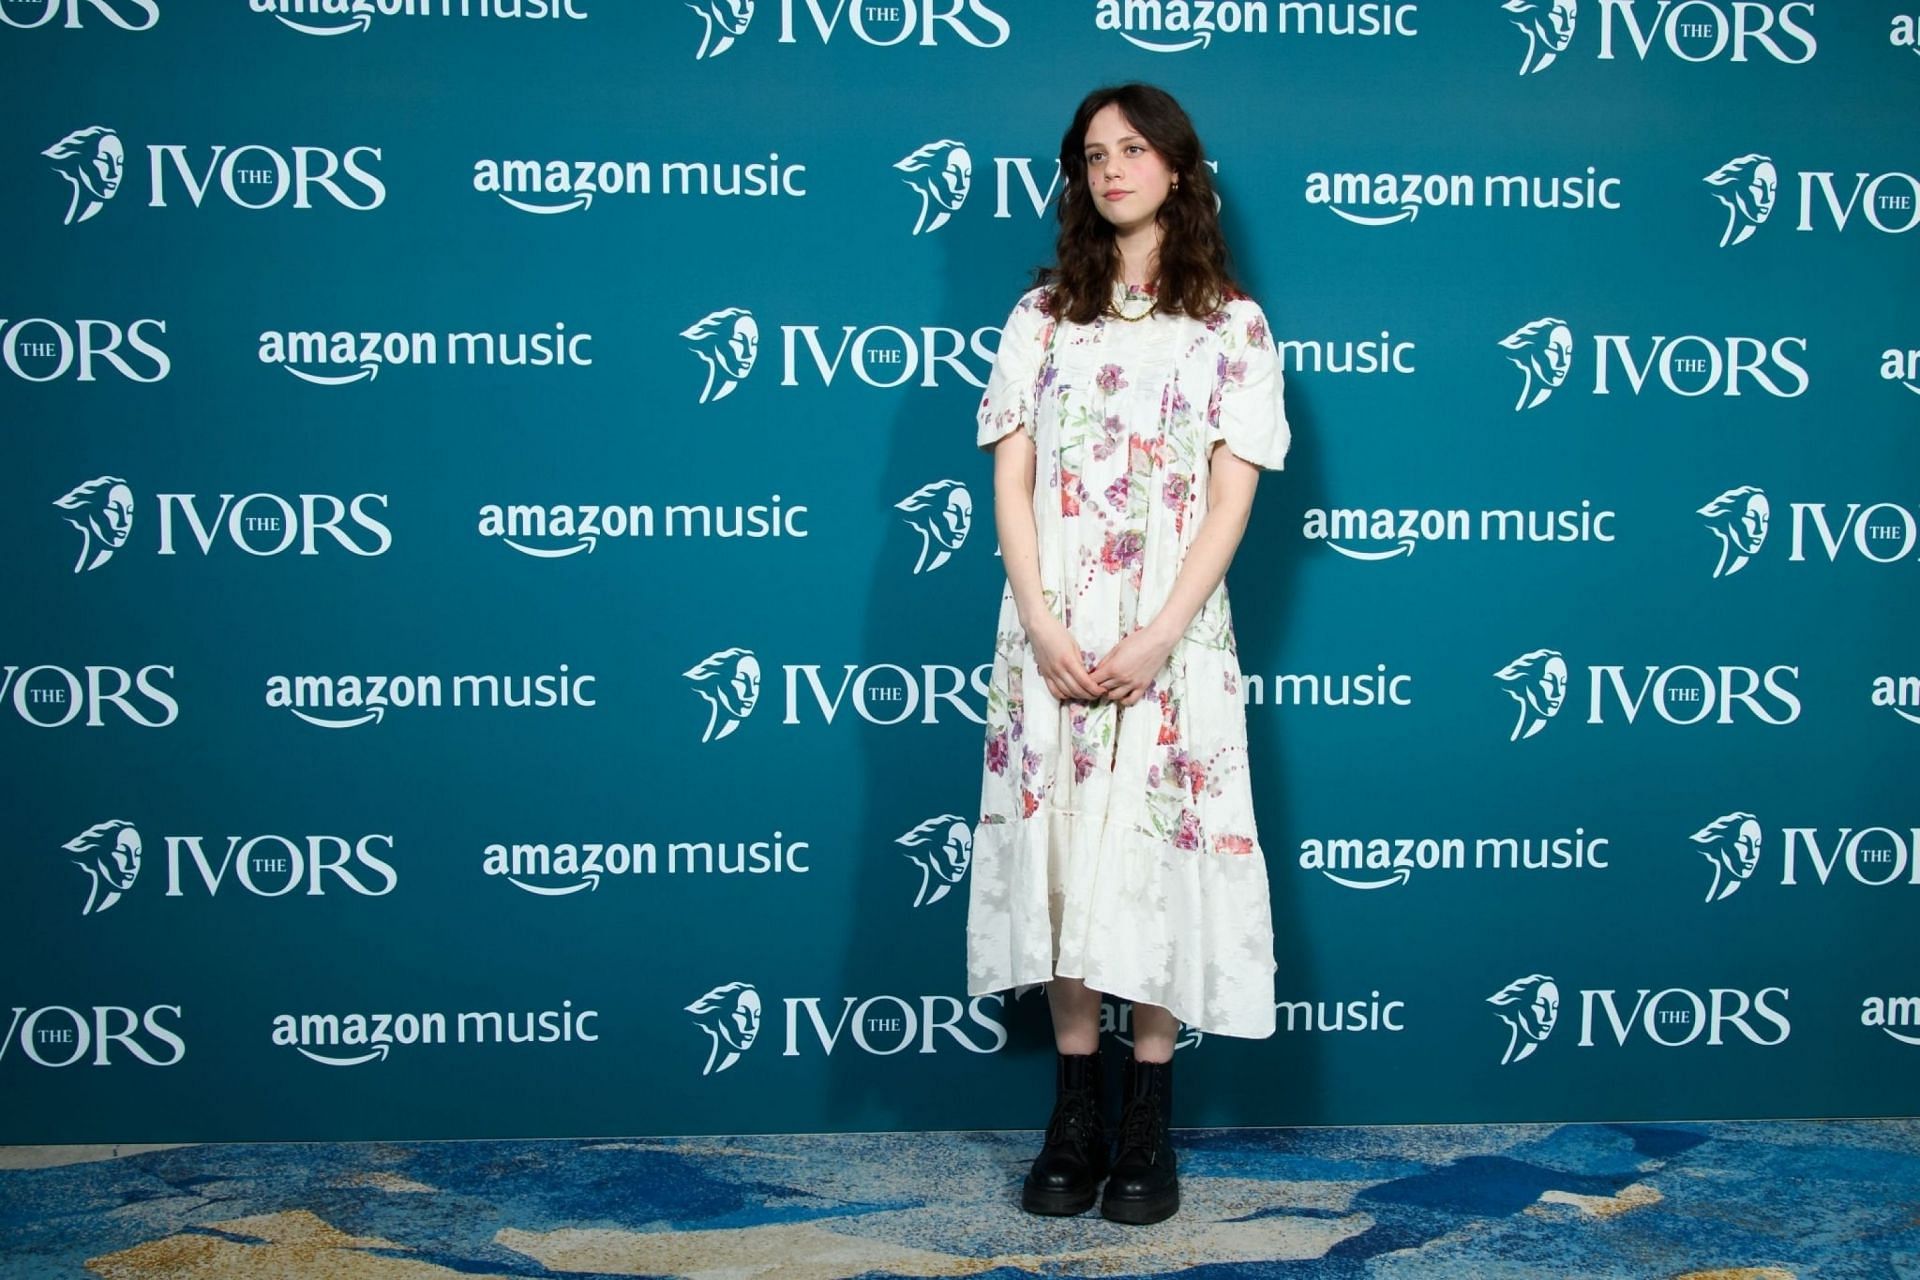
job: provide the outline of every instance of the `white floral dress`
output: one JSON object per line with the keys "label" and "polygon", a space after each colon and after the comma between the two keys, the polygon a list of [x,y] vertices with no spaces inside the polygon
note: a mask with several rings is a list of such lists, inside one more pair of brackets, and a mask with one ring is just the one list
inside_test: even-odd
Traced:
{"label": "white floral dress", "polygon": [[[1257,1038],[1274,1032],[1272,925],[1266,871],[1254,821],[1239,666],[1224,582],[1195,617],[1147,694],[1134,706],[1056,702],[1040,676],[1009,585],[1002,597],[989,695],[980,823],[976,830],[968,922],[968,990],[975,995],[1072,976],[1116,998],[1159,1005],[1200,1031]],[[1206,512],[1210,456],[1215,441],[1262,468],[1280,468],[1290,442],[1277,355],[1261,308],[1239,296],[1208,318],[1155,314],[1133,323],[1104,317],[1086,325],[1054,322],[1041,289],[1025,294],[1008,319],[977,419],[982,448],[1021,428],[1036,441],[1034,509],[1044,597],[1092,662],[1160,610]],[[1150,294],[1116,285],[1116,305],[1129,314],[1145,310]]]}

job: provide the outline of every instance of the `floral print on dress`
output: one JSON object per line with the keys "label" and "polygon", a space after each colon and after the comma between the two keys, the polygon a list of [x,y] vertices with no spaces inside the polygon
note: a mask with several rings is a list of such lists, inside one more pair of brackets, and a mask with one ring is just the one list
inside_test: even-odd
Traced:
{"label": "floral print on dress", "polygon": [[1120,573],[1140,564],[1144,551],[1144,534],[1135,530],[1128,530],[1117,533],[1108,532],[1100,552],[1101,567],[1109,574]]}
{"label": "floral print on dress", "polygon": [[1009,729],[1002,727],[989,734],[987,738],[986,755],[986,767],[991,773],[1006,774],[1009,763]]}
{"label": "floral print on dress", "polygon": [[[1205,600],[1139,703],[1057,702],[1042,681],[1009,587],[1003,591],[987,705],[986,748],[968,908],[968,991],[980,995],[1069,973],[1121,998],[1162,1005],[1191,1025],[1222,1034],[1260,1036],[1273,1030],[1271,913],[1247,764],[1243,686],[1224,583]],[[1158,312],[1136,322],[1057,323],[1036,289],[1010,315],[978,418],[978,443],[987,447],[1018,428],[1031,436],[1036,458],[1034,512],[1043,591],[1048,610],[1069,628],[1089,669],[1128,634],[1154,619],[1206,517],[1213,450],[1222,445],[1258,467],[1279,467],[1289,446],[1279,365],[1264,314],[1243,296],[1200,319]]]}
{"label": "floral print on dress", "polygon": [[1169,474],[1162,485],[1162,500],[1165,506],[1174,513],[1175,533],[1184,532],[1187,511],[1192,495],[1192,477],[1181,474]]}
{"label": "floral print on dress", "polygon": [[1173,843],[1175,848],[1189,851],[1199,849],[1203,843],[1199,815],[1191,809],[1183,809],[1180,816],[1179,825],[1175,833]]}

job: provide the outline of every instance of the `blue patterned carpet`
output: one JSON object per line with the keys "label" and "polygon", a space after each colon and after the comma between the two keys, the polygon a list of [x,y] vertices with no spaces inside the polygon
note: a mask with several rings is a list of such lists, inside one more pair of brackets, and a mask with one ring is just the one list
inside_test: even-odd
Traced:
{"label": "blue patterned carpet", "polygon": [[1127,1229],[1098,1218],[1034,1219],[1017,1208],[1019,1181],[1039,1139],[1031,1133],[896,1134],[675,1140],[196,1146],[158,1149],[0,1148],[0,1274],[9,1277],[306,1277],[357,1278],[667,1276],[720,1280],[823,1280],[900,1276],[1142,1276],[1535,1280],[1558,1278],[1760,1280],[1920,1277],[1920,1121],[1588,1126],[1500,1126],[1180,1132],[1184,1209],[1168,1224]]}

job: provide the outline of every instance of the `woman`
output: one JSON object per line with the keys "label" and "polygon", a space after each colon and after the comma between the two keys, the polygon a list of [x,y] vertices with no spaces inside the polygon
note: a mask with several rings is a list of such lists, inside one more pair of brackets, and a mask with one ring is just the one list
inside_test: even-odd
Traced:
{"label": "woman", "polygon": [[1031,1213],[1072,1214],[1088,1209],[1109,1166],[1099,1095],[1098,1028],[1102,993],[1135,1004],[1123,1115],[1101,1212],[1124,1223],[1158,1222],[1178,1210],[1178,1181],[1167,1133],[1173,1045],[1179,1021],[1205,1032],[1260,1038],[1274,1031],[1272,933],[1266,874],[1252,814],[1242,693],[1223,577],[1244,531],[1260,468],[1280,468],[1289,444],[1277,357],[1262,310],[1232,285],[1204,153],[1184,111],[1162,90],[1131,84],[1096,91],[1082,102],[1062,140],[1057,267],[1046,271],[1009,316],[979,415],[978,443],[994,452],[995,520],[1007,574],[990,689],[981,824],[976,828],[968,929],[969,994],[1045,982],[1056,1035],[1058,1092],[1044,1147],[1027,1179],[1022,1202]]}
{"label": "woman", "polygon": [[119,477],[101,476],[77,486],[52,504],[69,514],[64,519],[82,534],[82,546],[73,571],[79,573],[98,568],[109,560],[114,552],[125,545],[130,534],[135,502],[131,488]]}

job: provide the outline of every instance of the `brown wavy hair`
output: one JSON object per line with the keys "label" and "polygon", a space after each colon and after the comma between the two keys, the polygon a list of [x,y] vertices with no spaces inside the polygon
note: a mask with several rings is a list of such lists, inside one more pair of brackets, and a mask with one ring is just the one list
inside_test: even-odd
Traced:
{"label": "brown wavy hair", "polygon": [[1108,306],[1121,266],[1114,228],[1095,207],[1088,188],[1085,137],[1093,116],[1110,104],[1118,106],[1131,127],[1156,150],[1179,180],[1156,214],[1161,230],[1156,279],[1158,310],[1204,318],[1241,293],[1229,271],[1227,247],[1218,220],[1215,190],[1202,146],[1187,114],[1173,97],[1155,86],[1135,82],[1096,89],[1081,102],[1062,138],[1059,157],[1062,180],[1057,206],[1056,266],[1039,269],[1034,284],[1050,288],[1049,309],[1052,315],[1078,323],[1090,323]]}

